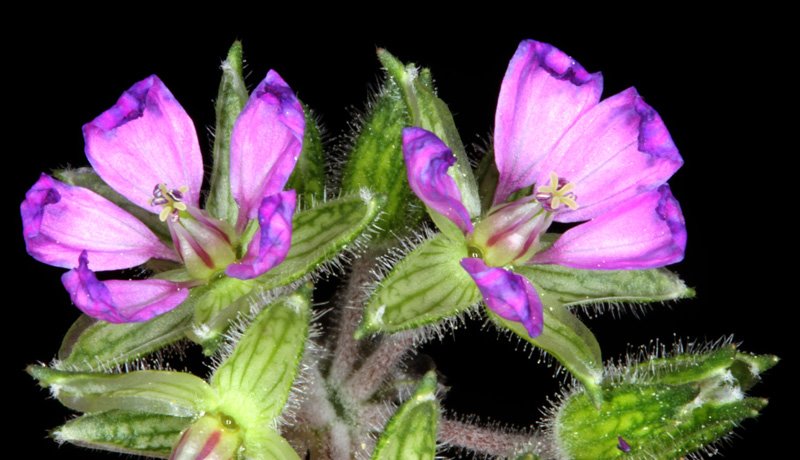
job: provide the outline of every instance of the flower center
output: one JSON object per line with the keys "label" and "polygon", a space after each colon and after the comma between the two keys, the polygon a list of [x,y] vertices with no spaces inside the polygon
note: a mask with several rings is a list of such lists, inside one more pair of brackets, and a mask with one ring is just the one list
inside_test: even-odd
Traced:
{"label": "flower center", "polygon": [[162,222],[166,222],[176,251],[190,276],[197,280],[206,280],[236,260],[237,234],[227,223],[211,217],[201,210],[184,201],[189,187],[170,188],[163,182],[154,187],[151,205],[162,207],[158,217]]}
{"label": "flower center", "polygon": [[540,202],[545,209],[552,212],[557,211],[560,207],[565,206],[572,210],[578,209],[577,197],[573,191],[575,185],[560,177],[554,172],[550,172],[550,184],[538,186],[533,197]]}
{"label": "flower center", "polygon": [[188,191],[188,186],[182,186],[176,189],[168,189],[165,183],[155,185],[153,192],[153,197],[151,200],[151,206],[163,206],[159,216],[160,221],[164,222],[169,218],[174,222],[179,219],[181,211],[186,211],[187,207],[183,200],[184,196]]}

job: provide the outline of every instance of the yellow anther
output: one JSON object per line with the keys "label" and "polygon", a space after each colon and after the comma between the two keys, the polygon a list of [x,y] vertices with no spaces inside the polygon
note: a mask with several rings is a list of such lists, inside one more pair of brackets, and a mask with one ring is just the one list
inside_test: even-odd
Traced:
{"label": "yellow anther", "polygon": [[551,172],[549,184],[538,187],[535,196],[539,201],[545,203],[553,212],[563,205],[575,211],[579,207],[574,192],[574,184],[567,182],[559,177],[555,172]]}
{"label": "yellow anther", "polygon": [[151,200],[151,205],[156,206],[162,206],[159,216],[160,221],[164,222],[169,218],[178,219],[180,211],[187,211],[187,205],[182,201],[189,188],[186,186],[182,186],[177,189],[168,189],[166,184],[162,183],[156,185],[153,191],[153,197]]}

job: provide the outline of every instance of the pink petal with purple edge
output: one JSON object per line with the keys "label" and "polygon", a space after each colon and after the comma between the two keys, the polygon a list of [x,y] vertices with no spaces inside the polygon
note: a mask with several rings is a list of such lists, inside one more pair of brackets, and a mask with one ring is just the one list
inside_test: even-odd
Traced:
{"label": "pink petal with purple edge", "polygon": [[278,193],[282,190],[293,170],[301,151],[305,127],[303,108],[291,89],[277,73],[270,70],[266,77],[253,92],[247,104],[239,116],[232,130],[230,167],[232,195],[240,207],[238,225],[240,231],[246,222],[256,217],[260,205],[264,197]]}
{"label": "pink petal with purple edge", "polygon": [[143,322],[175,308],[187,298],[189,290],[169,281],[152,279],[140,280],[119,280],[99,281],[92,270],[88,268],[89,261],[85,251],[79,258],[79,266],[62,275],[62,283],[69,293],[74,304],[89,316],[112,323]]}
{"label": "pink petal with purple edge", "polygon": [[446,217],[456,225],[466,234],[471,233],[473,228],[468,212],[462,203],[461,194],[453,178],[448,175],[448,170],[457,160],[450,149],[434,134],[421,128],[411,127],[403,129],[403,150],[409,184],[414,193],[430,208]]}
{"label": "pink petal with purple edge", "polygon": [[156,185],[163,183],[170,189],[177,189],[183,186],[189,187],[182,200],[193,206],[198,206],[203,177],[203,165],[196,132],[192,121],[171,93],[154,74],[133,86],[123,94],[114,106],[83,127],[86,154],[91,164],[102,179],[118,192],[140,207],[155,213],[160,212],[160,207],[152,206],[153,190]]}
{"label": "pink petal with purple edge", "polygon": [[20,207],[23,223],[23,233],[28,253],[36,259],[47,264],[67,268],[75,267],[83,250],[87,252],[96,270],[113,270],[127,268],[142,264],[152,258],[179,260],[173,250],[162,243],[156,235],[137,219],[110,201],[87,189],[62,183],[43,173],[39,179],[28,192]]}
{"label": "pink petal with purple edge", "polygon": [[602,90],[602,78],[599,73],[590,74],[573,59],[551,45],[530,40],[521,42],[507,69],[500,91],[495,120],[494,142],[495,160],[500,174],[493,204],[503,203],[512,192],[533,184],[540,171],[537,165],[548,153],[581,114],[590,109],[599,101]]}
{"label": "pink petal with purple edge", "polygon": [[591,219],[642,192],[654,189],[668,180],[682,165],[683,161],[659,115],[643,101],[633,87],[601,102],[579,118],[540,165],[536,183],[541,184],[547,183],[552,172],[574,184],[579,208],[574,211],[564,208],[556,214],[555,221],[573,222]]}
{"label": "pink petal with purple edge", "polygon": [[227,267],[226,272],[231,277],[242,279],[248,279],[257,277],[281,263],[285,258],[291,246],[292,230],[292,219],[296,205],[296,194],[294,190],[289,190],[264,198],[258,212],[260,228],[251,241],[245,256],[239,263],[232,264]]}
{"label": "pink petal with purple edge", "polygon": [[461,261],[462,267],[470,274],[478,287],[487,306],[495,313],[505,319],[522,323],[532,338],[541,334],[543,326],[543,306],[535,289],[528,280],[524,277],[502,268],[487,266],[481,259],[473,258],[466,258]]}
{"label": "pink petal with purple edge", "polygon": [[679,205],[666,184],[657,189],[638,195],[597,218],[573,228],[564,233],[550,248],[535,256],[530,263],[539,264],[555,264],[582,269],[616,270],[656,268],[678,262],[683,259],[687,237],[684,219]]}

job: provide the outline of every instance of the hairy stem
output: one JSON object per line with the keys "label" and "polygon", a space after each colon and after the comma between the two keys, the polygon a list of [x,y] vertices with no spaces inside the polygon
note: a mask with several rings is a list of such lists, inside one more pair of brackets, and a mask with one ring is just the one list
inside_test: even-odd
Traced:
{"label": "hairy stem", "polygon": [[344,306],[340,309],[338,324],[339,328],[329,374],[329,380],[333,383],[340,383],[348,377],[359,357],[359,345],[353,336],[361,320],[364,300],[364,287],[372,278],[370,269],[374,263],[375,255],[367,253],[354,261],[351,267],[351,273],[347,285],[341,294],[339,303]]}
{"label": "hairy stem", "polygon": [[414,344],[414,334],[410,332],[404,332],[389,336],[385,336],[375,350],[365,359],[363,363],[346,382],[344,388],[348,396],[354,401],[364,401],[371,397],[380,387],[390,373],[394,370],[401,360]]}
{"label": "hairy stem", "polygon": [[298,421],[302,424],[306,425],[311,428],[317,429],[326,427],[336,419],[336,412],[333,406],[329,400],[322,376],[318,369],[315,366],[309,369],[309,377],[304,400],[298,412]]}
{"label": "hairy stem", "polygon": [[473,424],[450,419],[442,418],[440,422],[439,435],[439,440],[451,446],[458,447],[480,454],[498,456],[503,458],[512,455],[523,446],[529,445],[533,440],[531,435],[521,432],[505,431],[501,429],[494,429]]}

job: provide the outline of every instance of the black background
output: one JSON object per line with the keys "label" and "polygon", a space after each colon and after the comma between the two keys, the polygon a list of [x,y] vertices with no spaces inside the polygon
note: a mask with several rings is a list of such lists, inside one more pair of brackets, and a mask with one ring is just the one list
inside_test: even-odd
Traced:
{"label": "black background", "polygon": [[[685,212],[689,235],[686,261],[674,267],[698,293],[698,298],[652,309],[644,318],[604,316],[587,320],[609,358],[621,356],[628,344],[646,344],[655,339],[671,344],[675,337],[710,341],[732,333],[747,351],[781,354],[784,360],[752,393],[771,399],[760,419],[747,422],[724,452],[728,458],[777,458],[786,441],[780,430],[793,400],[783,389],[791,364],[789,335],[791,302],[790,270],[770,267],[766,253],[790,262],[796,249],[784,239],[781,223],[793,201],[778,188],[790,151],[783,138],[787,123],[776,109],[789,106],[791,79],[773,39],[750,31],[758,21],[754,16],[743,23],[693,15],[691,20],[660,17],[664,26],[637,19],[578,26],[572,19],[534,15],[521,24],[490,21],[480,26],[429,20],[419,11],[400,11],[408,20],[399,26],[374,26],[382,17],[367,19],[374,25],[330,23],[315,33],[302,18],[273,13],[263,15],[257,27],[220,28],[209,23],[189,25],[190,18],[166,18],[151,14],[118,17],[114,20],[54,25],[25,23],[28,32],[4,39],[4,75],[12,81],[3,88],[4,110],[12,121],[6,124],[4,158],[14,166],[6,171],[6,218],[12,233],[7,239],[14,273],[5,283],[8,312],[5,375],[15,385],[5,396],[15,410],[5,410],[33,458],[115,458],[114,454],[94,454],[47,440],[45,432],[72,416],[22,372],[25,364],[52,359],[68,326],[79,315],[58,281],[63,270],[42,265],[25,255],[17,207],[40,172],[68,165],[85,166],[81,126],[112,105],[131,84],[153,73],[160,76],[195,121],[206,154],[211,143],[206,127],[212,125],[220,62],[234,38],[244,40],[249,85],[254,85],[273,67],[321,117],[331,140],[344,129],[354,109],[361,109],[380,72],[374,49],[384,46],[400,58],[431,67],[442,98],[449,104],[466,144],[485,138],[492,128],[497,92],[508,61],[521,38],[532,38],[551,43],[575,57],[589,71],[603,71],[606,97],[633,85],[662,116],[687,162],[670,183]],[[484,419],[525,425],[535,422],[546,397],[555,394],[559,381],[533,357],[475,322],[442,342],[427,346],[451,390],[443,406],[460,414],[479,413]]]}

